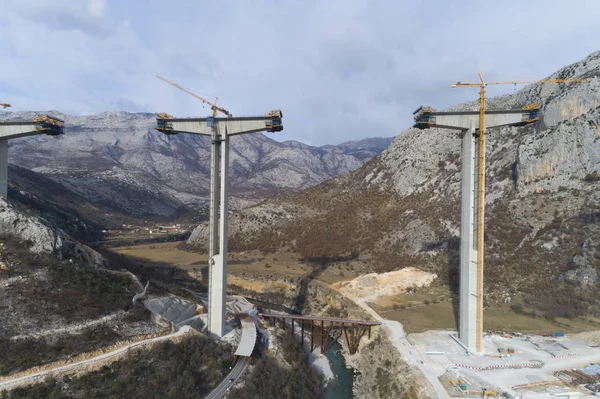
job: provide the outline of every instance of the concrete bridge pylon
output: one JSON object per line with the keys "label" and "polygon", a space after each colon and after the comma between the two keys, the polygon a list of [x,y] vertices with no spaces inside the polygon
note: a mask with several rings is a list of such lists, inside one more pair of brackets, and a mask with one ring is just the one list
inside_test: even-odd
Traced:
{"label": "concrete bridge pylon", "polygon": [[[435,127],[460,130],[462,134],[461,199],[460,256],[460,276],[459,335],[461,342],[473,352],[482,352],[483,320],[483,240],[477,240],[479,230],[483,233],[484,223],[484,200],[480,201],[480,194],[484,199],[485,191],[485,173],[478,173],[485,169],[485,147],[479,139],[480,111],[450,112],[437,112],[433,108],[422,106],[415,111],[415,127],[423,129]],[[539,104],[513,110],[485,110],[485,129],[506,126],[520,126],[535,122],[539,119]]]}
{"label": "concrete bridge pylon", "polygon": [[183,133],[209,136],[211,140],[211,175],[209,225],[210,229],[209,250],[209,289],[208,330],[213,336],[223,337],[226,317],[225,302],[227,283],[228,196],[229,178],[229,153],[230,137],[238,135],[263,131],[274,132],[283,130],[281,110],[274,110],[264,116],[248,117],[224,117],[190,118],[176,119],[167,114],[157,114],[157,125],[156,129],[165,134],[170,135]]}

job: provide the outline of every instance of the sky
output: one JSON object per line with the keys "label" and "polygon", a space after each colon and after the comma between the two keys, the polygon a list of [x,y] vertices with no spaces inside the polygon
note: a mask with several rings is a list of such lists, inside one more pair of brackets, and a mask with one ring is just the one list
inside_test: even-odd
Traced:
{"label": "sky", "polygon": [[[12,103],[12,110],[57,110],[68,114],[85,115],[108,111],[165,112],[178,117],[202,117],[211,113],[201,102],[155,78],[159,74],[210,100],[219,97],[219,104],[236,116],[262,115],[272,109],[282,109],[284,131],[270,136],[278,140],[296,140],[315,145],[333,144],[370,137],[393,137],[412,124],[412,111],[424,104],[440,109],[477,98],[477,89],[451,89],[451,81],[476,81],[478,71],[488,80],[540,79],[600,49],[600,1],[592,0],[467,1],[285,0],[170,1],[151,0],[0,0],[0,102]],[[489,95],[512,93],[512,86],[489,87]]]}

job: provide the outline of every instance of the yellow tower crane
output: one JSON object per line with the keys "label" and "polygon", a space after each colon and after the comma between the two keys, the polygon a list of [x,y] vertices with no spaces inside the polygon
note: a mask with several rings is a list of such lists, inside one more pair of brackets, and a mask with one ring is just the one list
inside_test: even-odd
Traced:
{"label": "yellow tower crane", "polygon": [[181,86],[162,77],[157,75],[156,77],[161,80],[187,93],[200,100],[204,103],[210,105],[213,112],[213,117],[217,117],[217,112],[220,112],[224,114],[228,117],[233,117],[230,112],[216,105],[218,101],[218,96],[213,103]]}
{"label": "yellow tower crane", "polygon": [[[479,121],[478,182],[477,224],[477,249],[478,257],[477,261],[478,289],[478,310],[477,317],[478,323],[477,346],[478,351],[482,351],[483,313],[483,262],[484,228],[485,162],[485,90],[486,85],[524,84],[539,83],[561,83],[582,82],[588,79],[552,79],[533,81],[511,81],[485,82],[480,71],[479,74],[480,82],[476,83],[458,82],[451,83],[453,88],[462,87],[479,87]],[[527,107],[536,107],[540,104],[532,104]]]}
{"label": "yellow tower crane", "polygon": [[11,104],[5,103],[0,103],[0,107],[1,106],[4,108],[11,107]]}

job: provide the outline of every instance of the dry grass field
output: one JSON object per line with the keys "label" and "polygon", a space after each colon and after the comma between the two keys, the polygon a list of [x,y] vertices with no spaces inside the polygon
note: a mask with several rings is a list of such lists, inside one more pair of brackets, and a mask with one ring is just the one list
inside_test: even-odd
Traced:
{"label": "dry grass field", "polygon": [[[370,304],[382,317],[401,322],[407,333],[417,333],[437,329],[457,329],[457,321],[452,303],[449,299],[449,294],[437,289],[436,293],[418,291],[414,294],[401,294],[396,298],[384,297],[375,302]],[[488,330],[542,334],[560,331],[567,333],[576,333],[600,329],[600,319],[589,317],[577,317],[572,319],[558,318],[550,320],[540,316],[535,318],[528,314],[519,314],[512,311],[508,304],[500,305],[494,304],[484,309],[484,331]]]}
{"label": "dry grass field", "polygon": [[[310,265],[300,261],[300,255],[288,252],[280,252],[264,255],[258,251],[243,251],[245,252],[230,253],[228,257],[228,274],[241,277],[279,276],[283,278],[301,278],[311,272],[314,268]],[[150,264],[162,264],[166,266],[176,266],[201,279],[203,275],[203,270],[207,268],[208,255],[195,252],[185,251],[179,248],[181,242],[169,242],[165,243],[146,244],[113,248],[112,251],[135,259],[140,262],[146,262]],[[325,270],[319,274],[317,279],[330,285],[343,279],[332,272]],[[344,276],[349,279],[355,276]]]}

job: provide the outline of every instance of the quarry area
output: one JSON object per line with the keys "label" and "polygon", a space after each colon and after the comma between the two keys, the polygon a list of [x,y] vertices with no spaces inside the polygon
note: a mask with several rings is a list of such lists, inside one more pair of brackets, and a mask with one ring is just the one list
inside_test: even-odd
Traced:
{"label": "quarry area", "polygon": [[409,288],[416,288],[429,285],[437,276],[433,274],[412,267],[408,267],[400,270],[381,274],[371,273],[360,276],[350,281],[346,282],[335,283],[331,286],[345,295],[356,300],[365,300],[372,301],[382,297],[393,296],[406,291]]}

